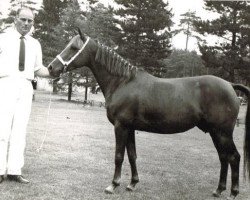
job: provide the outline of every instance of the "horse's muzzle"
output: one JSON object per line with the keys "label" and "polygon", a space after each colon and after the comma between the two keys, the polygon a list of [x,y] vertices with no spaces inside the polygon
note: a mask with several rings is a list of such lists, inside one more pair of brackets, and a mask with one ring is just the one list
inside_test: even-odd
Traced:
{"label": "horse's muzzle", "polygon": [[57,74],[54,69],[53,71],[53,68],[51,64],[47,67],[50,74],[50,76],[55,77],[56,78],[60,76],[60,75],[59,71]]}

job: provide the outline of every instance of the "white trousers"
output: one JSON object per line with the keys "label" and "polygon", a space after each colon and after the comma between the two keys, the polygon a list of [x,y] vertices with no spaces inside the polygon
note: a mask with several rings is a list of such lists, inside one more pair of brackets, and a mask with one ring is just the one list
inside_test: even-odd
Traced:
{"label": "white trousers", "polygon": [[26,128],[28,123],[31,110],[32,98],[33,90],[31,82],[27,79],[14,77],[4,77],[0,79],[0,91],[1,95],[0,100],[0,175],[4,175],[5,173],[15,175],[21,175],[21,170],[24,164],[24,153],[26,141]]}

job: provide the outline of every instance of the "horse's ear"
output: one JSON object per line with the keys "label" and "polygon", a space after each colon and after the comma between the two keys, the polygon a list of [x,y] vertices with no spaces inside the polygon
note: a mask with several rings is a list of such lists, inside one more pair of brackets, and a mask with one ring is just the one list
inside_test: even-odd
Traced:
{"label": "horse's ear", "polygon": [[79,27],[77,27],[78,31],[78,33],[83,41],[85,41],[86,38]]}

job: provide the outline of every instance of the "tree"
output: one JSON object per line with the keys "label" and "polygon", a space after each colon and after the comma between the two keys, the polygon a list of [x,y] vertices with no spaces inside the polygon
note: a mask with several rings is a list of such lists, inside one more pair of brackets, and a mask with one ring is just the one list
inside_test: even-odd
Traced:
{"label": "tree", "polygon": [[179,77],[194,76],[203,75],[207,73],[207,71],[203,63],[201,58],[195,51],[191,51],[191,52],[182,50],[174,49],[172,53],[168,58],[163,60],[163,65],[167,66],[163,69],[165,69],[163,76],[163,77],[174,78]]}
{"label": "tree", "polygon": [[[107,8],[100,4],[94,5],[90,4],[90,11],[82,11],[79,4],[76,0],[69,2],[67,7],[63,9],[58,25],[54,28],[56,46],[60,49],[63,49],[66,44],[68,43],[69,39],[76,35],[77,27],[80,27],[88,35],[93,39],[97,39],[102,42],[110,46],[114,46],[113,36],[115,31],[115,26],[113,20],[112,8]],[[87,92],[89,86],[90,87],[97,85],[93,75],[88,68],[83,68],[74,71],[68,74],[68,77],[64,77],[67,81],[68,87],[68,100],[72,99],[71,98],[72,88],[75,86],[84,86]],[[87,101],[87,93],[85,93],[85,101]]]}
{"label": "tree", "polygon": [[[58,52],[58,48],[55,42],[57,38],[56,37],[54,33],[54,28],[59,24],[62,11],[67,5],[69,1],[70,0],[43,0],[43,4],[42,8],[39,12],[35,19],[35,31],[34,36],[40,40],[42,47],[43,51],[44,63],[47,64],[56,56]],[[58,88],[57,87],[56,81],[53,81],[53,92],[56,93]]]}
{"label": "tree", "polygon": [[[100,3],[94,4],[97,2],[93,1],[88,12],[85,12],[85,18],[86,16],[84,23],[82,27],[85,30],[83,31],[93,39],[97,40],[101,43],[111,47],[113,47],[117,46],[118,29],[115,24],[116,20],[114,17],[114,10],[111,6],[107,7]],[[81,76],[84,77],[84,82],[82,81],[77,82],[78,87],[79,86],[84,86],[85,88],[85,101],[87,101],[87,95],[88,87],[94,88],[97,84],[97,83],[91,71],[87,68],[83,68],[81,72]]]}
{"label": "tree", "polygon": [[127,58],[134,64],[138,66],[144,66],[147,71],[155,75],[160,75],[161,68],[163,67],[159,61],[160,60],[165,58],[171,53],[170,46],[171,48],[170,41],[171,36],[170,29],[172,22],[171,18],[172,16],[171,9],[168,9],[168,3],[165,3],[161,0],[114,0],[121,8],[116,11],[116,15],[119,17],[118,24],[120,28],[120,39],[118,44],[119,46],[118,50],[120,54]]}
{"label": "tree", "polygon": [[1,29],[5,29],[11,26],[14,21],[16,15],[16,11],[20,8],[23,7],[27,7],[31,9],[34,13],[36,13],[38,12],[38,8],[39,6],[35,0],[20,1],[18,0],[11,0],[10,3],[9,13],[7,17],[1,19],[0,26],[2,23],[3,28]]}
{"label": "tree", "polygon": [[240,28],[241,28],[240,32],[241,36],[238,41],[242,52],[242,64],[245,66],[238,70],[239,75],[245,79],[245,83],[243,84],[250,84],[250,44],[250,6],[248,6],[243,9],[241,14],[242,16],[243,22]]}
{"label": "tree", "polygon": [[119,37],[119,30],[116,25],[117,20],[114,17],[114,9],[111,7],[105,7],[103,4],[99,3],[97,5],[93,6],[91,6],[91,11],[86,13],[85,16],[86,16],[86,20],[84,24],[84,32],[88,34],[91,38],[96,39],[102,43],[103,43],[108,46],[113,47],[117,46],[117,42]]}
{"label": "tree", "polygon": [[57,53],[57,49],[55,45],[55,39],[57,39],[55,36],[54,32],[54,28],[60,23],[60,18],[62,14],[63,9],[66,8],[69,0],[43,0],[43,4],[42,8],[39,12],[35,19],[35,31],[34,36],[40,40],[42,45],[44,58],[45,62],[46,63],[50,62],[56,55]]}
{"label": "tree", "polygon": [[246,68],[246,65],[242,58],[246,55],[246,48],[242,48],[242,27],[245,23],[249,24],[250,20],[246,21],[246,15],[244,15],[247,9],[249,13],[249,6],[246,2],[240,1],[206,1],[205,4],[207,10],[215,12],[219,14],[218,18],[213,20],[209,20],[205,21],[201,20],[194,22],[194,25],[199,33],[205,36],[214,35],[221,39],[219,42],[213,45],[209,45],[205,43],[200,43],[199,47],[202,54],[202,58],[205,62],[206,66],[212,68],[217,68],[217,71],[221,74],[217,74],[228,80],[232,82],[238,81],[243,78],[239,76],[239,71]]}
{"label": "tree", "polygon": [[[80,8],[80,6],[77,0],[72,0],[74,1],[69,2],[67,6],[63,10],[62,8],[61,14],[58,25],[54,27],[54,36],[55,40],[54,41],[57,48],[62,50],[73,36],[77,35],[76,34],[77,27],[81,26],[80,22],[84,20],[83,13]],[[68,100],[70,101],[72,96],[73,88],[75,83],[79,78],[80,70],[78,70],[74,72],[69,72],[68,74],[64,74],[65,77],[67,81],[68,89]]]}
{"label": "tree", "polygon": [[172,32],[175,34],[179,34],[177,33],[183,32],[186,36],[186,42],[185,49],[187,52],[189,39],[191,37],[194,37],[198,39],[199,40],[201,40],[199,36],[195,35],[195,31],[194,33],[195,27],[193,26],[193,22],[201,19],[199,18],[201,17],[197,17],[195,12],[188,11],[188,12],[180,15],[184,18],[181,18],[180,21],[179,27],[182,27]]}
{"label": "tree", "polygon": [[[58,26],[58,32],[61,36],[65,30],[69,35],[70,32],[75,35],[76,34],[71,32],[78,26],[82,28],[86,34],[90,36],[93,39],[95,39],[109,46],[113,47],[117,46],[115,42],[118,30],[115,26],[113,14],[113,9],[110,7],[106,7],[102,4],[92,5],[91,3],[90,7],[90,11],[82,12],[79,8],[73,9],[74,8],[73,4],[68,6],[69,9],[65,9],[64,16],[62,16],[61,22]],[[87,92],[89,87],[93,87],[97,84],[95,79],[93,75],[88,68],[83,68],[76,71],[71,75],[71,79],[67,79],[74,84],[71,86],[74,87],[74,85],[81,86],[85,87],[85,101],[87,101]],[[70,28],[69,25],[73,25]]]}

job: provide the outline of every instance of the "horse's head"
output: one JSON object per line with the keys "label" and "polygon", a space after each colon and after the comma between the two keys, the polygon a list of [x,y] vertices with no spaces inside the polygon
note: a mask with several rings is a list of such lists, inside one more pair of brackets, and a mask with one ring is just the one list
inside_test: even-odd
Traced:
{"label": "horse's head", "polygon": [[48,68],[51,76],[55,77],[59,77],[61,73],[69,71],[85,66],[89,61],[87,54],[86,49],[86,47],[89,41],[89,37],[84,36],[79,29],[79,35],[75,36],[71,40],[62,52],[56,56],[56,58],[49,64]]}

